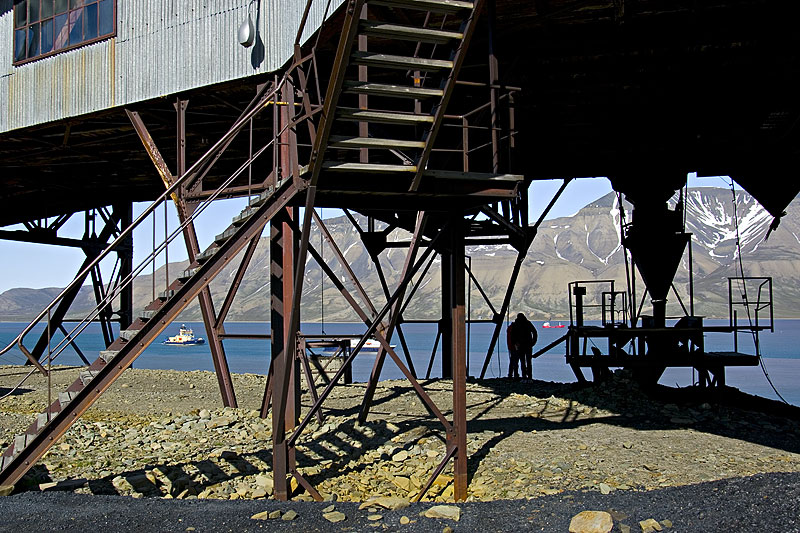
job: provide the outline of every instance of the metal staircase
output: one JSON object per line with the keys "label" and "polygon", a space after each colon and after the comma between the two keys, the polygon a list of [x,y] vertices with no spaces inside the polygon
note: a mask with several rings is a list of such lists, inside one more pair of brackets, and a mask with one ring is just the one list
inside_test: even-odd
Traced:
{"label": "metal staircase", "polygon": [[141,312],[128,329],[121,331],[119,337],[87,368],[81,371],[78,378],[65,391],[58,394],[57,398],[23,433],[16,436],[0,458],[0,485],[14,484],[94,402],[197,295],[222,268],[227,265],[248,242],[259,236],[265,224],[291,201],[298,191],[290,179],[275,188],[267,190],[234,218],[232,224],[214,240],[212,244],[164,291]]}
{"label": "metal staircase", "polygon": [[392,180],[389,187],[403,185],[406,191],[417,191],[422,180],[440,127],[475,25],[480,1],[446,0],[356,0],[348,5],[349,20],[342,34],[326,103],[330,112],[323,114],[323,125],[316,139],[315,150],[323,155],[319,169],[311,169],[315,176],[320,172],[335,182],[339,176],[356,174],[371,175],[382,180]]}
{"label": "metal staircase", "polygon": [[[272,146],[286,146],[285,138],[303,121],[318,121],[309,127],[312,148],[308,164],[301,167],[296,143],[283,169],[296,169],[282,175],[277,161],[261,195],[254,199],[189,267],[140,313],[138,317],[62,392],[0,456],[0,485],[15,484],[147,347],[247,244],[258,238],[269,220],[291,203],[302,204],[298,196],[309,190],[306,208],[312,207],[315,187],[339,188],[350,180],[369,179],[380,189],[379,181],[386,180],[393,189],[413,194],[421,186],[434,143],[475,23],[476,13],[482,1],[444,0],[352,0],[344,7],[347,13],[325,97],[314,110],[306,92],[299,114],[290,102],[282,130],[273,132]],[[193,167],[189,169],[145,212],[153,213],[158,202],[165,202],[214,163],[239,132],[270,103],[277,103],[278,94],[294,96],[286,84],[292,72],[299,72],[302,86],[305,82],[296,53],[296,61],[270,90],[262,88],[234,126]],[[59,304],[59,297],[14,341],[40,372],[46,369],[24,347],[23,340],[34,324],[46,320],[50,310]],[[106,250],[105,255],[128,236],[144,214]],[[261,153],[267,153],[268,144],[236,171],[241,174]],[[373,15],[402,21],[398,23],[375,20]],[[236,174],[217,189],[219,194],[231,183]]]}

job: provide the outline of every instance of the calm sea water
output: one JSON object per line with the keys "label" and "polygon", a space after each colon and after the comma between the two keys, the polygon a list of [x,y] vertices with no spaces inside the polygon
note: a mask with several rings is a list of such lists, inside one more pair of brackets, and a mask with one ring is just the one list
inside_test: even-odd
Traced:
{"label": "calm sea water", "polygon": [[[775,333],[764,332],[760,336],[764,365],[778,392],[790,403],[800,406],[800,320],[777,320]],[[133,364],[139,368],[189,370],[214,370],[208,346],[169,346],[154,342]],[[266,374],[268,367],[270,350],[268,341],[231,339],[224,342],[231,372]],[[418,375],[424,376],[429,364],[436,334],[436,326],[432,324],[405,324],[403,329]],[[760,367],[730,367],[727,372],[728,384],[751,394],[778,399]],[[564,382],[576,381],[574,375],[565,363],[563,343],[534,361],[534,378],[542,380]],[[492,332],[491,324],[475,324],[470,327],[468,358],[470,376],[479,376]],[[79,338],[79,347],[91,362],[104,347],[98,324],[94,324]],[[508,354],[502,341],[487,370],[487,377],[506,376],[508,368]],[[689,386],[693,381],[692,369],[667,369],[660,382],[666,385]],[[375,354],[364,353],[355,358],[353,370],[354,381],[365,381],[369,375]],[[729,334],[708,334],[706,338],[706,349],[712,351],[733,351],[733,337]],[[267,323],[230,323],[225,325],[228,333],[269,333]],[[333,323],[324,325],[324,334],[356,334],[365,330],[364,325],[352,323]],[[0,347],[5,347],[27,325],[20,323],[0,323]],[[541,322],[535,322],[539,335],[538,347],[542,347],[557,339],[565,333],[566,329],[544,329]],[[15,349],[0,357],[0,364],[23,364],[25,358]],[[73,349],[68,349],[55,361],[60,364],[82,364]],[[388,359],[383,372],[383,379],[402,378],[401,371]],[[754,353],[752,338],[742,333],[739,338],[739,352]],[[323,333],[319,323],[305,323],[301,330],[310,335]],[[441,358],[438,349],[434,357],[432,376],[440,376]],[[195,335],[206,337],[202,323],[186,323],[195,330]],[[176,322],[166,330],[165,335],[176,335],[180,324]],[[25,345],[31,346],[36,342],[33,334]],[[706,324],[722,324],[726,322],[707,320]],[[394,343],[400,344],[395,335]]]}

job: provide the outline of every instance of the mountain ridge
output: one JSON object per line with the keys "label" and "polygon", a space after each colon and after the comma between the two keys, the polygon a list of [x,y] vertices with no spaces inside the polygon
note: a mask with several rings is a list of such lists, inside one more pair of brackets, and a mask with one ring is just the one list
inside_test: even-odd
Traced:
{"label": "mountain ridge", "polygon": [[[735,207],[730,189],[705,187],[686,190],[686,231],[692,233],[695,314],[727,319],[727,277],[735,275],[738,268],[737,230],[746,275],[774,277],[776,317],[797,318],[800,307],[800,200],[794,199],[778,229],[765,241],[764,237],[773,218],[747,193],[737,190]],[[543,221],[525,259],[511,302],[511,312],[523,312],[538,320],[569,318],[567,285],[570,281],[616,279],[616,290],[625,290],[626,268],[620,234],[622,222],[631,221],[631,204],[620,205],[616,193],[609,193],[579,209],[574,215]],[[269,275],[268,240],[262,237],[229,315],[229,320],[263,320],[268,314]],[[328,321],[359,321],[356,315],[312,260],[307,268],[301,317],[305,321]],[[468,246],[472,272],[498,310],[517,254],[509,245]],[[325,220],[325,224],[377,308],[386,301],[373,263],[360,241],[358,232],[344,216]],[[0,294],[0,321],[32,319],[60,290],[56,288],[38,289],[13,288]],[[440,280],[437,257],[425,278],[414,282],[418,293],[404,314],[407,319],[438,319],[441,307],[439,292]],[[390,287],[396,282],[405,256],[405,250],[389,248],[380,258]],[[134,309],[142,309],[152,298],[152,274],[138,276],[134,286]],[[493,312],[473,283],[470,293],[471,318],[491,318]],[[218,308],[226,290],[225,280],[233,276],[239,261],[232,262],[211,285],[212,295]],[[688,253],[685,253],[675,279],[675,288],[684,299],[688,293]],[[93,296],[91,288],[83,287],[69,316],[89,309]],[[347,282],[327,243],[320,248],[341,281]],[[182,313],[180,320],[200,320],[199,310],[195,302]],[[683,314],[677,299],[671,294],[668,315]],[[393,240],[408,238],[408,234],[397,229],[388,236]],[[156,271],[156,287],[164,285],[164,267]],[[319,231],[314,224],[310,241],[320,247]],[[186,267],[186,262],[169,264],[171,275]],[[637,275],[639,291],[643,285]]]}

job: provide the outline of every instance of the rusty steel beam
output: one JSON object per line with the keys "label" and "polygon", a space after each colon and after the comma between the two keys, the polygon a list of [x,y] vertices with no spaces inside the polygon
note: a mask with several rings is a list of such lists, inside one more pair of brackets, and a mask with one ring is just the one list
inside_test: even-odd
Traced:
{"label": "rusty steel beam", "polygon": [[[281,216],[279,234],[270,235],[275,243],[280,238],[281,262],[279,276],[271,275],[271,281],[279,281],[281,289],[280,300],[276,301],[278,287],[270,286],[273,295],[271,316],[278,320],[279,329],[271,322],[273,347],[271,363],[272,371],[270,382],[272,396],[273,434],[273,466],[274,492],[276,499],[286,501],[290,496],[290,486],[286,475],[295,470],[295,449],[287,443],[286,432],[294,429],[299,415],[299,382],[297,374],[297,334],[300,318],[300,302],[302,291],[311,217],[314,203],[316,188],[312,186],[307,189],[303,227],[298,251],[295,232],[291,228],[293,213],[287,211]],[[295,132],[289,130],[289,123],[292,117],[287,105],[282,107],[280,114],[280,140],[276,163],[279,168],[293,172],[297,165],[297,148]],[[305,185],[297,174],[291,173],[296,187]],[[282,89],[282,96],[287,97],[288,82]],[[282,336],[283,344],[276,345],[277,336]],[[265,396],[261,411],[264,415],[264,405],[268,400]],[[272,265],[276,265],[271,246]],[[276,307],[281,307],[280,311],[276,312]]]}
{"label": "rusty steel beam", "polygon": [[450,234],[450,278],[451,352],[453,388],[453,415],[452,432],[447,436],[451,446],[455,449],[454,480],[454,496],[456,501],[466,501],[468,481],[467,463],[468,455],[466,443],[467,430],[466,411],[466,342],[464,238],[463,221],[460,213],[453,213]]}
{"label": "rusty steel beam", "polygon": [[[346,274],[350,281],[355,287],[364,304],[368,307],[370,312],[373,317],[377,314],[377,311],[368,295],[364,289],[358,278],[352,270],[339,246],[335,242],[327,227],[324,223],[319,215],[313,209],[313,217],[325,240],[333,252],[340,264],[344,269]],[[324,259],[317,260],[320,264],[324,263]]]}
{"label": "rusty steel beam", "polygon": [[[102,246],[106,244],[109,238],[113,236],[118,224],[121,220],[121,214],[115,210],[111,218],[105,225],[96,239],[90,239],[102,244],[100,248],[95,247],[93,252],[86,251],[86,258],[79,269],[77,278],[82,280],[72,289],[65,294],[59,304],[49,317],[49,322],[50,326],[45,328],[36,344],[31,352],[34,357],[39,360],[47,348],[52,337],[48,333],[52,334],[58,329],[72,304],[77,296],[85,280],[89,273],[84,270],[94,261],[102,250]],[[83,236],[89,241],[89,235]],[[29,360],[26,364],[30,364]]]}
{"label": "rusty steel beam", "polygon": [[[386,351],[409,381],[425,407],[431,414],[439,419],[447,430],[451,425],[418,381],[409,368],[405,366],[385,337],[377,330],[374,334],[376,340],[381,343],[381,349]],[[328,277],[363,322],[369,327],[372,318],[368,315],[342,283],[334,271],[327,265],[319,252],[309,243],[309,252],[318,263]]]}
{"label": "rusty steel beam", "polygon": [[[207,335],[213,363],[224,407],[238,407],[229,368],[221,340],[215,326],[215,313],[210,290],[206,285],[199,293],[198,301]],[[170,188],[175,180],[142,119],[138,112],[126,110],[127,115],[166,187]],[[175,205],[179,220],[183,228],[183,234],[189,259],[192,263],[200,251],[198,240],[193,222],[189,220],[190,214],[186,203],[182,196],[184,185],[177,192],[170,195]],[[186,101],[179,101],[176,106],[177,112],[178,164],[185,167],[185,121]],[[179,168],[179,177],[186,173],[186,168]]]}
{"label": "rusty steel beam", "polygon": [[99,359],[92,365],[98,373],[89,385],[76,391],[77,395],[65,406],[51,422],[47,431],[36,434],[28,444],[0,474],[0,484],[14,484],[27,472],[31,465],[39,459],[100,396],[163,331],[172,320],[198,295],[199,291],[227,265],[227,260],[238,252],[278,211],[286,206],[298,192],[291,184],[286,184],[272,200],[261,207],[241,226],[237,235],[221,245],[219,251],[199,268],[193,283],[185,284],[179,280],[174,281],[170,286],[174,293],[167,303],[157,310],[153,317],[143,324],[135,343],[119,342],[119,351],[112,364],[98,363]]}
{"label": "rusty steel beam", "polygon": [[[403,279],[395,292],[389,300],[379,312],[377,316],[370,324],[356,346],[351,352],[341,367],[337,371],[331,379],[331,383],[326,387],[320,395],[319,401],[314,404],[291,436],[287,440],[290,445],[294,444],[311,419],[331,392],[335,384],[345,372],[359,350],[363,347],[366,342],[367,338],[375,333],[379,323],[388,314],[390,310],[396,303],[401,293],[407,286],[411,278],[416,273],[432,252],[432,248],[428,248],[423,254],[418,262],[412,267],[407,276]],[[434,240],[438,241],[438,235]]]}
{"label": "rusty steel beam", "polygon": [[[428,219],[428,215],[424,212],[419,212],[417,216],[416,225],[406,257],[401,277],[401,285],[396,291],[397,298],[392,306],[387,334],[387,338],[391,338],[392,331],[398,322],[405,292],[405,288],[411,281],[413,273],[419,268],[415,268],[415,258],[418,252]],[[362,424],[366,421],[380,376],[385,358],[385,351],[381,348],[376,357],[362,402],[358,420]],[[433,251],[433,243],[430,243],[426,255]]]}
{"label": "rusty steel beam", "polygon": [[247,248],[229,288],[220,310],[215,319],[214,327],[219,333],[221,339],[229,335],[225,335],[224,326],[224,322],[228,314],[249,265],[255,252],[261,237],[261,232],[250,242]]}
{"label": "rusty steel beam", "polygon": [[[118,319],[121,330],[127,329],[133,322],[133,285],[132,283],[122,289],[120,293],[120,301],[118,313]],[[134,262],[133,251],[133,237],[131,233],[128,238],[126,243],[121,246],[117,252],[120,263],[118,279],[123,280],[133,277],[133,266]],[[131,226],[133,222],[133,202],[127,202],[123,204],[115,204],[113,207],[113,213],[119,213],[121,217],[120,224],[121,229],[123,230]]]}

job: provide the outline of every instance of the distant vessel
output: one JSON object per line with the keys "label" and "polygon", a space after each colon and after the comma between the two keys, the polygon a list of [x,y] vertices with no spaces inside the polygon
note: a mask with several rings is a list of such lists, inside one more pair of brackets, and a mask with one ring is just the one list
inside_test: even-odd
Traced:
{"label": "distant vessel", "polygon": [[559,322],[558,325],[551,325],[550,322],[546,322],[541,326],[544,328],[563,328],[566,326]]}
{"label": "distant vessel", "polygon": [[198,345],[206,343],[202,337],[196,338],[195,337],[191,328],[187,328],[184,323],[182,324],[178,335],[169,337],[162,343],[168,345]]}
{"label": "distant vessel", "polygon": [[[381,346],[382,346],[380,342],[374,339],[368,339],[362,347],[360,351],[362,353],[377,353]],[[360,339],[354,338],[350,340],[350,350],[355,349]],[[323,353],[334,352],[339,349],[336,347],[327,347],[323,349]],[[393,350],[397,345],[390,345]]]}

